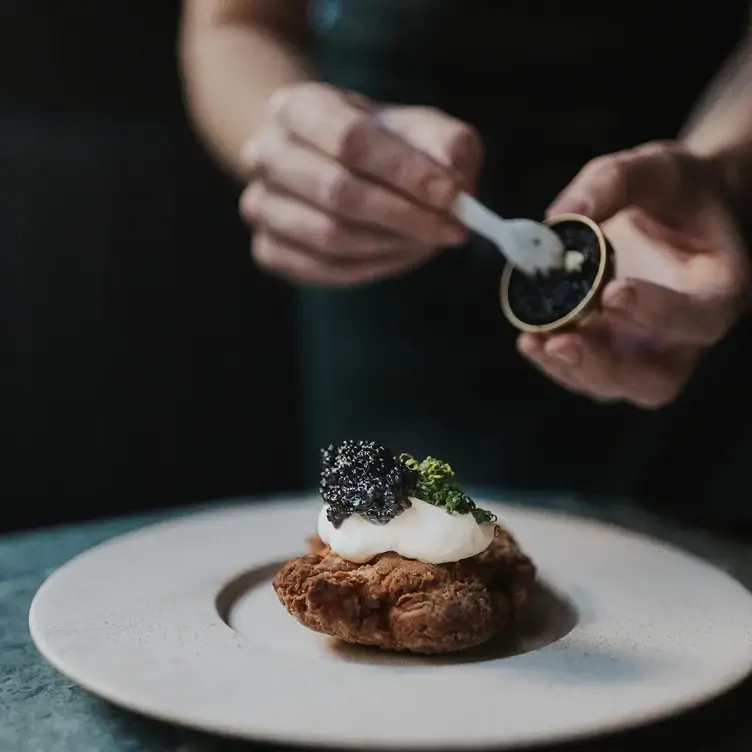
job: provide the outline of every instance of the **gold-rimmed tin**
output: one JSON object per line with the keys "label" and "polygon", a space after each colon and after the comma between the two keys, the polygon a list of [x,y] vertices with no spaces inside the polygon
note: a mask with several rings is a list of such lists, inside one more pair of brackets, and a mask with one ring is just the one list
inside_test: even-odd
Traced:
{"label": "gold-rimmed tin", "polygon": [[603,289],[614,277],[614,255],[613,248],[601,229],[596,223],[586,216],[572,213],[566,213],[549,218],[544,223],[554,229],[559,225],[566,223],[577,223],[585,225],[594,235],[597,241],[600,253],[599,266],[592,287],[582,300],[569,312],[556,320],[542,324],[536,324],[524,321],[514,312],[509,299],[509,287],[513,274],[522,272],[517,271],[513,264],[507,263],[502,274],[500,292],[501,306],[505,316],[514,327],[522,332],[539,333],[549,333],[567,328],[581,326],[590,321],[599,313],[601,308],[600,301]]}

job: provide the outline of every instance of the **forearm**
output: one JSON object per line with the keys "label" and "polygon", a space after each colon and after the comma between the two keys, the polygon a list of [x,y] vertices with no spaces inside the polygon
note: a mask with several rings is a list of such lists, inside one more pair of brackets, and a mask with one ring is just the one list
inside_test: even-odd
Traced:
{"label": "forearm", "polygon": [[683,140],[693,152],[711,159],[716,166],[724,187],[735,206],[748,205],[752,199],[752,30],[702,98],[684,131]]}
{"label": "forearm", "polygon": [[303,22],[305,7],[304,0],[271,0],[277,7],[296,8],[297,16],[276,12],[262,0],[236,0],[229,2],[206,0],[187,0],[185,4],[180,49],[180,58],[189,112],[209,148],[227,169],[236,174],[239,170],[239,155],[243,145],[260,125],[266,104],[273,93],[281,87],[308,78],[305,55],[306,35]]}

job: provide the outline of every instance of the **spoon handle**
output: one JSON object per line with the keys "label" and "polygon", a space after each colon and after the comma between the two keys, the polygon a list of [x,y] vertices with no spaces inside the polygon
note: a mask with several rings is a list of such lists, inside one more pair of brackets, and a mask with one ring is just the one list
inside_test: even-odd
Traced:
{"label": "spoon handle", "polygon": [[458,197],[454,206],[454,214],[464,225],[481,235],[497,244],[502,243],[513,244],[514,242],[502,218],[486,207],[476,199],[463,191]]}

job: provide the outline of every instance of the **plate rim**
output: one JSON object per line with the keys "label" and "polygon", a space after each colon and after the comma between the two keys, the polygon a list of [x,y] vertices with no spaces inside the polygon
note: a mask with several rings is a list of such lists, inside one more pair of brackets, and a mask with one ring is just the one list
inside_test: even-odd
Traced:
{"label": "plate rim", "polygon": [[[201,732],[208,732],[227,738],[300,747],[304,746],[329,749],[352,749],[353,740],[333,737],[330,732],[313,728],[302,733],[288,727],[284,736],[261,729],[243,730],[224,724],[192,719],[181,714],[153,708],[149,703],[126,697],[112,686],[78,675],[56,656],[53,648],[46,644],[40,610],[49,589],[55,586],[57,577],[90,556],[115,544],[140,538],[144,533],[179,527],[202,519],[221,518],[232,512],[244,515],[280,507],[301,509],[306,502],[317,502],[316,494],[275,496],[261,501],[232,502],[177,514],[167,519],[151,522],[103,540],[71,557],[47,576],[36,591],[29,608],[29,629],[33,644],[41,655],[58,673],[95,696],[126,710],[158,721]],[[407,750],[462,750],[481,752],[506,749],[530,749],[555,743],[574,742],[606,737],[669,719],[698,707],[738,687],[752,672],[752,644],[748,663],[740,660],[735,671],[729,672],[722,688],[697,690],[672,703],[664,703],[650,710],[641,711],[637,720],[618,716],[611,722],[600,722],[592,727],[566,731],[554,740],[550,737],[512,738],[500,741],[465,740],[460,746],[454,742],[438,745],[435,740],[406,739],[399,742],[400,748]],[[529,518],[546,519],[603,530],[681,556],[712,570],[740,588],[752,599],[752,590],[719,565],[673,543],[611,521],[605,521],[579,513],[570,513],[565,510],[505,502],[485,496],[477,500],[499,512],[500,521],[504,524],[504,513],[519,514]],[[393,742],[376,740],[365,743],[361,738],[359,748],[376,752],[393,752],[397,748]]]}

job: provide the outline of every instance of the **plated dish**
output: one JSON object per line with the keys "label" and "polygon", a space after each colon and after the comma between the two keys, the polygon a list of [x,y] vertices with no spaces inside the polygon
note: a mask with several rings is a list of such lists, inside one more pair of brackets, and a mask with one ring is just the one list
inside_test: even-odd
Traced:
{"label": "plated dish", "polygon": [[318,516],[317,535],[311,540],[309,553],[290,560],[275,577],[274,587],[282,603],[299,622],[310,629],[348,642],[393,650],[428,654],[453,652],[481,645],[509,628],[523,612],[535,582],[535,566],[492,512],[481,508],[462,490],[450,465],[431,456],[419,462],[408,455],[395,456],[390,450],[371,441],[346,441],[323,451],[320,490],[323,504]]}
{"label": "plated dish", "polygon": [[282,607],[271,582],[286,562],[301,556],[322,506],[320,497],[280,497],[270,502],[233,505],[157,524],[114,539],[82,553],[53,573],[37,592],[29,616],[32,639],[49,663],[83,688],[115,704],[160,720],[250,740],[359,750],[498,750],[561,742],[624,729],[669,716],[703,702],[741,681],[752,666],[752,595],[721,569],[672,547],[616,527],[555,512],[526,509],[479,498],[475,505],[498,518],[536,562],[536,582],[520,615],[500,635],[475,648],[432,654],[387,650],[342,641],[305,627]]}

